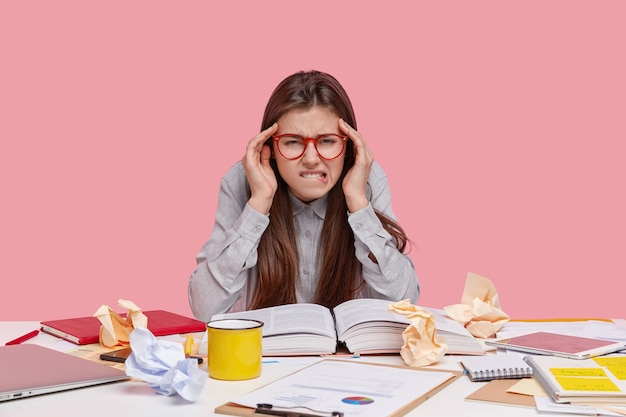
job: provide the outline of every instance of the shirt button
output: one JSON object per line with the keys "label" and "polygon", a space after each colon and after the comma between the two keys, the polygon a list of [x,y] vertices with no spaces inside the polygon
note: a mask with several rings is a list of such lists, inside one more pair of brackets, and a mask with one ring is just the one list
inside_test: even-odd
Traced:
{"label": "shirt button", "polygon": [[256,225],[255,227],[255,231],[257,232],[261,232],[262,230],[262,226],[260,225]]}
{"label": "shirt button", "polygon": [[309,271],[306,269],[304,269],[303,272],[304,275],[308,275]]}
{"label": "shirt button", "polygon": [[357,230],[361,230],[363,225],[361,224],[363,223],[358,223],[355,225],[355,229]]}
{"label": "shirt button", "polygon": [[306,231],[304,234],[304,235],[307,239],[310,238],[311,234],[310,231]]}

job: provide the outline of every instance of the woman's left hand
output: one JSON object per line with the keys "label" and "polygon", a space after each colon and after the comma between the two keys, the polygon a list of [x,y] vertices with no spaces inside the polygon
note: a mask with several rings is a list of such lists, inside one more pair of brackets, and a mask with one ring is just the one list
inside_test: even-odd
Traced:
{"label": "woman's left hand", "polygon": [[366,186],[374,160],[374,156],[367,145],[360,133],[353,128],[347,123],[343,119],[339,119],[339,129],[346,134],[354,144],[355,160],[354,164],[347,173],[343,181],[342,185],[348,209],[351,213],[366,207],[369,203],[366,196]]}

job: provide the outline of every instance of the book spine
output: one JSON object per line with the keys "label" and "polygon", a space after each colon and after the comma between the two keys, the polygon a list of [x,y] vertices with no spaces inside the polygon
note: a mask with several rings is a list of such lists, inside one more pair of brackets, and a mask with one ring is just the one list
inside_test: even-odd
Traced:
{"label": "book spine", "polygon": [[86,342],[76,337],[47,326],[41,326],[41,330],[44,332],[60,338],[70,342],[78,345],[83,344],[88,344],[83,342]]}
{"label": "book spine", "polygon": [[556,387],[552,385],[546,376],[542,372],[540,367],[533,361],[531,356],[525,356],[523,359],[534,371],[533,375],[539,383],[544,389],[551,399],[557,403],[563,403],[564,401],[559,398],[559,395]]}

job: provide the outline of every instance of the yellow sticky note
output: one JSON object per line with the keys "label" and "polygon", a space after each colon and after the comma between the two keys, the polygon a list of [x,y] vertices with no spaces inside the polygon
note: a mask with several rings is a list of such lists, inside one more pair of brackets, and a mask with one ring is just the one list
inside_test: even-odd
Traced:
{"label": "yellow sticky note", "polygon": [[575,391],[587,391],[610,392],[618,392],[621,390],[608,378],[596,378],[574,377],[556,377],[557,382],[559,383],[564,390]]}
{"label": "yellow sticky note", "polygon": [[620,366],[609,366],[607,367],[608,371],[612,373],[614,377],[620,380],[626,380],[626,367]]}
{"label": "yellow sticky note", "polygon": [[192,347],[194,342],[193,336],[189,335],[188,334],[185,343],[184,352],[185,350],[185,355],[187,356],[191,355],[192,351]]}
{"label": "yellow sticky note", "polygon": [[620,356],[618,357],[597,357],[593,360],[601,366],[612,367],[626,367],[626,356]]}
{"label": "yellow sticky note", "polygon": [[607,376],[605,372],[602,368],[550,368],[550,372],[556,377],[605,377]]}

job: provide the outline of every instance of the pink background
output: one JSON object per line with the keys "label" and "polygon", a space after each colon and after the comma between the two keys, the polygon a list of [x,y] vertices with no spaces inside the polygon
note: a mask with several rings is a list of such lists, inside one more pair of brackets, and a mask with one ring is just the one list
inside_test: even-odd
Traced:
{"label": "pink background", "polygon": [[489,277],[498,289],[504,311],[514,318],[561,317],[625,317],[623,283],[626,276],[626,215],[624,145],[626,137],[626,3],[622,1],[498,1],[393,2],[382,8],[379,2],[347,1],[340,2],[72,1],[0,2],[0,177],[1,184],[0,225],[0,320],[39,320],[91,314],[103,303],[117,308],[117,298],[130,299],[145,309],[167,309],[189,316],[186,288],[196,254],[211,232],[220,177],[242,155],[248,139],[258,132],[265,103],[277,82],[299,69],[319,69],[334,74],[351,94],[360,129],[390,178],[396,213],[414,243],[411,253],[421,281],[420,306],[439,307],[459,303],[468,271]]}

